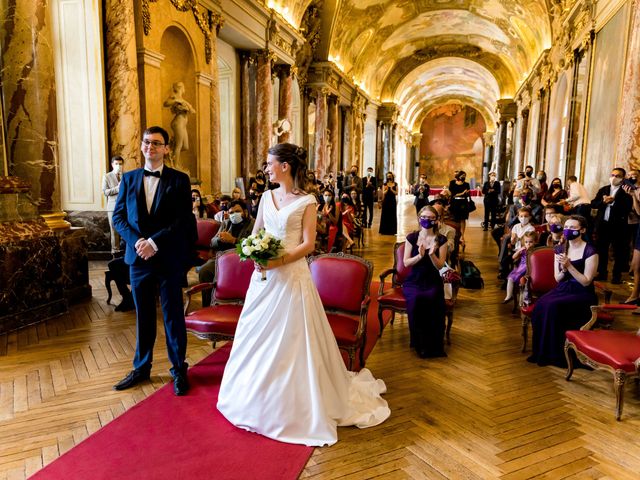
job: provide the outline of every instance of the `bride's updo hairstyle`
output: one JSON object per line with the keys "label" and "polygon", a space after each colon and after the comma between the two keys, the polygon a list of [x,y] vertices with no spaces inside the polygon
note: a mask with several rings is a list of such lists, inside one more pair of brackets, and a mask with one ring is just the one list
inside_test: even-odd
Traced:
{"label": "bride's updo hairstyle", "polygon": [[305,149],[294,144],[288,143],[281,143],[270,147],[267,153],[277,158],[280,163],[287,163],[291,169],[291,173],[293,180],[293,193],[306,193],[306,187],[308,182],[307,177],[307,153]]}

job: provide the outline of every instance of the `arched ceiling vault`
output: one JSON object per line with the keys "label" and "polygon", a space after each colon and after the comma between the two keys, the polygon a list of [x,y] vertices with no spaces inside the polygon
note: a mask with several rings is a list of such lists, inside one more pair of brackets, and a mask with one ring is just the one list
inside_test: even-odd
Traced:
{"label": "arched ceiling vault", "polygon": [[[487,118],[492,120],[496,99],[512,97],[543,51],[550,47],[552,33],[547,0],[410,0],[262,0],[280,13],[298,28],[304,12],[313,1],[322,4],[323,25],[320,56],[336,63],[346,76],[352,77],[372,98],[399,104],[404,122],[412,126],[424,115],[424,109],[442,102],[454,100],[478,107]],[[430,80],[422,89],[416,82],[423,77]],[[460,69],[474,74],[469,77],[460,74]]]}

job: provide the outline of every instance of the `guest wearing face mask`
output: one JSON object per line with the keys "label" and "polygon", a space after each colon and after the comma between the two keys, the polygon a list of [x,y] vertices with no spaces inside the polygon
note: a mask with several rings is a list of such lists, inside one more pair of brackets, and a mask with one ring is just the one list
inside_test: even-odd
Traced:
{"label": "guest wearing face mask", "polygon": [[268,187],[264,172],[262,170],[258,170],[254,178],[250,178],[249,182],[250,184],[254,182],[256,183],[256,191],[260,194],[262,194],[267,188]]}
{"label": "guest wearing face mask", "polygon": [[248,200],[248,208],[250,216],[255,219],[257,215],[261,195],[257,192],[257,184],[254,182],[252,182],[249,187]]}
{"label": "guest wearing face mask", "polygon": [[[627,220],[628,226],[628,234],[631,253],[635,248],[635,243],[637,236],[640,223],[640,215],[636,212],[635,205],[635,201],[634,201]],[[627,173],[626,182],[623,182],[623,188],[631,197],[633,201],[635,197],[634,194],[638,187],[638,178],[640,178],[640,171],[633,169]],[[635,275],[632,268],[629,272],[631,276]]]}
{"label": "guest wearing face mask", "polygon": [[520,249],[516,249],[512,257],[513,261],[517,262],[517,266],[510,273],[507,278],[506,295],[503,301],[505,304],[509,302],[513,299],[514,288],[526,274],[527,266],[527,254],[535,247],[537,240],[537,233],[535,231],[528,231],[523,235],[522,242],[523,244]]}
{"label": "guest wearing face mask", "polygon": [[[498,257],[499,267],[499,278],[505,280],[510,272],[512,264],[512,252],[519,250],[522,246],[522,238],[527,231],[535,231],[535,227],[531,224],[532,216],[532,211],[529,206],[525,206],[518,209],[514,224],[510,225],[511,229],[509,234],[503,237],[500,250]],[[502,288],[506,288],[506,283],[504,283]]]}
{"label": "guest wearing face mask", "polygon": [[366,176],[362,180],[362,200],[364,208],[363,217],[363,228],[371,228],[373,218],[374,204],[377,188],[377,180],[373,174],[373,168],[368,166]]}
{"label": "guest wearing face mask", "polygon": [[345,180],[345,184],[343,190],[348,193],[353,187],[360,193],[363,185],[362,180],[358,175],[358,167],[355,165],[353,165],[350,170],[350,174]]}
{"label": "guest wearing face mask", "polygon": [[547,177],[546,173],[542,170],[541,170],[537,172],[536,178],[538,181],[540,186],[540,190],[538,191],[536,195],[538,203],[539,202],[540,202],[542,198],[546,193],[548,189],[547,178]]}
{"label": "guest wearing face mask", "polygon": [[427,178],[426,174],[420,174],[419,181],[412,188],[412,193],[414,196],[414,205],[416,209],[416,214],[425,206],[429,204],[430,187],[427,182]]}
{"label": "guest wearing face mask", "polygon": [[192,209],[193,213],[197,220],[200,219],[206,219],[207,215],[206,208],[202,201],[202,199],[200,191],[196,189],[192,189],[191,192],[192,205]]}
{"label": "guest wearing face mask", "polygon": [[[224,220],[215,236],[211,240],[210,246],[214,257],[200,267],[199,274],[199,279],[200,283],[213,282],[215,275],[215,253],[217,252],[235,248],[236,243],[250,235],[252,231],[254,223],[254,219],[250,216],[245,203],[241,200],[234,200],[230,202],[228,212],[228,219]],[[202,291],[202,300],[203,306],[209,306],[211,299],[211,290]]]}
{"label": "guest wearing face mask", "polygon": [[567,198],[567,191],[563,188],[561,179],[556,177],[552,181],[547,191],[543,196],[541,202],[544,207],[550,204],[559,204]]}
{"label": "guest wearing face mask", "polygon": [[627,219],[632,206],[632,199],[622,187],[622,182],[626,175],[626,171],[619,167],[612,170],[610,176],[610,184],[601,188],[591,203],[591,207],[598,210],[595,222],[596,247],[599,257],[599,263],[597,280],[606,281],[608,273],[609,246],[613,247],[614,263],[611,283],[620,284],[622,273],[628,271],[629,265],[629,250],[628,227]]}
{"label": "guest wearing face mask", "polygon": [[318,203],[317,226],[317,231],[320,237],[320,246],[323,251],[330,252],[341,227],[340,214],[335,201],[333,190],[328,189],[323,192],[323,204]]}
{"label": "guest wearing face mask", "polygon": [[220,211],[214,215],[214,220],[221,223],[228,219],[228,211],[230,206],[230,202],[233,201],[229,195],[222,195],[220,198],[220,204],[219,202]]}
{"label": "guest wearing face mask", "polygon": [[541,189],[540,181],[535,177],[533,175],[534,170],[532,166],[525,166],[524,176],[525,177],[517,181],[516,190],[520,191],[526,188],[531,189],[535,196]]}
{"label": "guest wearing face mask", "polygon": [[397,231],[397,202],[396,197],[398,193],[398,186],[394,179],[394,176],[392,172],[388,172],[386,178],[386,183],[382,186],[383,195],[379,233],[383,235],[396,235]]}
{"label": "guest wearing face mask", "polygon": [[410,348],[414,349],[420,358],[443,357],[447,356],[444,350],[445,312],[444,285],[439,270],[444,266],[447,256],[447,239],[438,232],[438,225],[439,215],[433,207],[425,206],[420,210],[418,219],[420,227],[419,231],[411,233],[406,237],[403,262],[406,268],[412,268],[402,287],[403,293],[406,299],[410,338]]}
{"label": "guest wearing face mask", "polygon": [[544,246],[551,247],[555,247],[562,244],[564,242],[563,231],[564,217],[560,214],[553,214],[549,216],[547,226],[549,234],[546,237]]}
{"label": "guest wearing face mask", "polygon": [[470,195],[470,184],[466,180],[466,172],[462,171],[458,171],[455,175],[454,179],[450,181],[449,188],[451,195],[450,211],[451,211],[454,220],[460,224],[461,234],[461,243],[464,244],[464,238],[466,227],[466,222],[469,216],[469,202],[472,201]]}
{"label": "guest wearing face mask", "polygon": [[122,171],[124,160],[121,156],[114,156],[111,160],[112,171],[104,175],[102,181],[102,189],[107,201],[107,212],[110,229],[111,245],[111,251],[114,257],[119,256],[122,251],[120,248],[120,236],[113,225],[113,213],[115,206],[123,173]]}
{"label": "guest wearing face mask", "polygon": [[598,269],[598,255],[595,248],[586,242],[583,237],[587,231],[587,222],[585,218],[577,215],[572,215],[566,219],[563,232],[567,244],[556,251],[554,262],[554,275],[558,285],[537,300],[532,315],[532,355],[526,360],[540,366],[553,365],[563,368],[567,367],[564,352],[565,334],[567,330],[577,330],[588,321],[591,315],[590,307],[597,304],[597,298],[593,284],[594,277]]}
{"label": "guest wearing face mask", "polygon": [[484,205],[484,223],[483,230],[486,231],[490,228],[492,229],[495,227],[496,223],[497,210],[499,205],[499,199],[501,191],[501,184],[497,181],[495,172],[490,172],[488,181],[484,183],[482,191],[484,197],[483,201]]}

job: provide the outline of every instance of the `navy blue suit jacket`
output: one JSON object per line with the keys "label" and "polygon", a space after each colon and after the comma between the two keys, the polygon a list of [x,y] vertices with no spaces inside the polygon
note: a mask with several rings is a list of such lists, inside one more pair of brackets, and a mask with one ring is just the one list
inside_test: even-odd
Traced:
{"label": "navy blue suit jacket", "polygon": [[[128,265],[143,265],[148,262],[163,269],[175,269],[176,274],[183,275],[190,264],[197,235],[196,221],[192,212],[190,179],[187,175],[165,165],[154,198],[150,214],[147,210],[143,181],[143,168],[124,173],[113,214],[113,225],[126,242],[125,261]],[[158,252],[147,261],[136,255],[135,244],[140,238],[151,238],[158,248]]]}

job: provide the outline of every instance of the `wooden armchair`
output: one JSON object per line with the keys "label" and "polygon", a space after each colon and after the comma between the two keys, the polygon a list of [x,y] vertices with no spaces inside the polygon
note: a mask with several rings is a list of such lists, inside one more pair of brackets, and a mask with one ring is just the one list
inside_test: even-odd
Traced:
{"label": "wooden armchair", "polygon": [[[187,330],[200,338],[211,340],[214,348],[218,340],[229,340],[233,339],[251,278],[255,270],[254,263],[250,261],[241,261],[237,253],[233,250],[227,250],[217,253],[216,260],[215,278],[213,283],[201,283],[190,288],[186,291],[187,299],[185,306],[185,321]],[[189,312],[189,308],[192,295],[207,289],[212,289],[212,301],[210,306]]]}
{"label": "wooden armchair", "polygon": [[213,220],[206,219],[202,219],[197,221],[197,232],[196,249],[197,255],[202,261],[206,261],[212,258],[210,244],[212,239],[218,231],[221,224]]}
{"label": "wooden armchair", "polygon": [[[392,312],[390,323],[394,323],[396,313],[406,313],[406,301],[402,289],[402,284],[409,275],[411,268],[404,266],[404,254],[405,242],[399,242],[394,245],[394,264],[392,268],[384,271],[380,274],[380,282],[378,292],[378,317],[380,325],[380,331],[379,336],[381,336],[383,331],[384,325],[383,315],[384,311],[388,310]],[[450,333],[453,321],[453,313],[459,289],[459,283],[451,284],[451,298],[445,298],[445,314],[447,321],[445,336],[447,344],[451,344],[450,337]],[[385,280],[391,274],[391,283],[389,288],[385,288]]]}
{"label": "wooden armchair", "polygon": [[[557,283],[554,274],[554,257],[555,253],[553,247],[537,247],[530,252],[527,257],[527,272],[521,283],[522,290],[520,309],[522,324],[522,353],[526,352],[528,341],[528,330],[536,300],[541,296],[556,287]],[[597,320],[604,326],[610,324],[613,319],[612,315],[608,312],[599,310]],[[612,295],[611,290],[607,289],[599,282],[594,282],[595,288],[604,294],[605,303],[609,303]]]}
{"label": "wooden armchair", "polygon": [[567,331],[564,349],[568,367],[565,379],[570,380],[574,370],[574,358],[570,352],[574,352],[579,361],[597,370],[603,370],[611,372],[614,378],[614,390],[616,398],[615,416],[617,421],[621,418],[624,401],[624,387],[627,379],[640,379],[640,339],[639,332],[608,330],[591,330],[603,312],[636,310],[634,305],[612,305],[606,304],[591,307],[592,315],[590,321],[577,331]]}
{"label": "wooden armchair", "polygon": [[369,293],[373,270],[372,263],[359,257],[340,253],[333,254],[329,253],[308,258],[312,278],[319,294],[330,325],[335,336],[339,347],[347,352],[349,357],[349,371],[353,368],[355,353],[359,352],[360,367],[364,367],[365,360],[364,353],[366,343],[367,317],[370,300]]}

